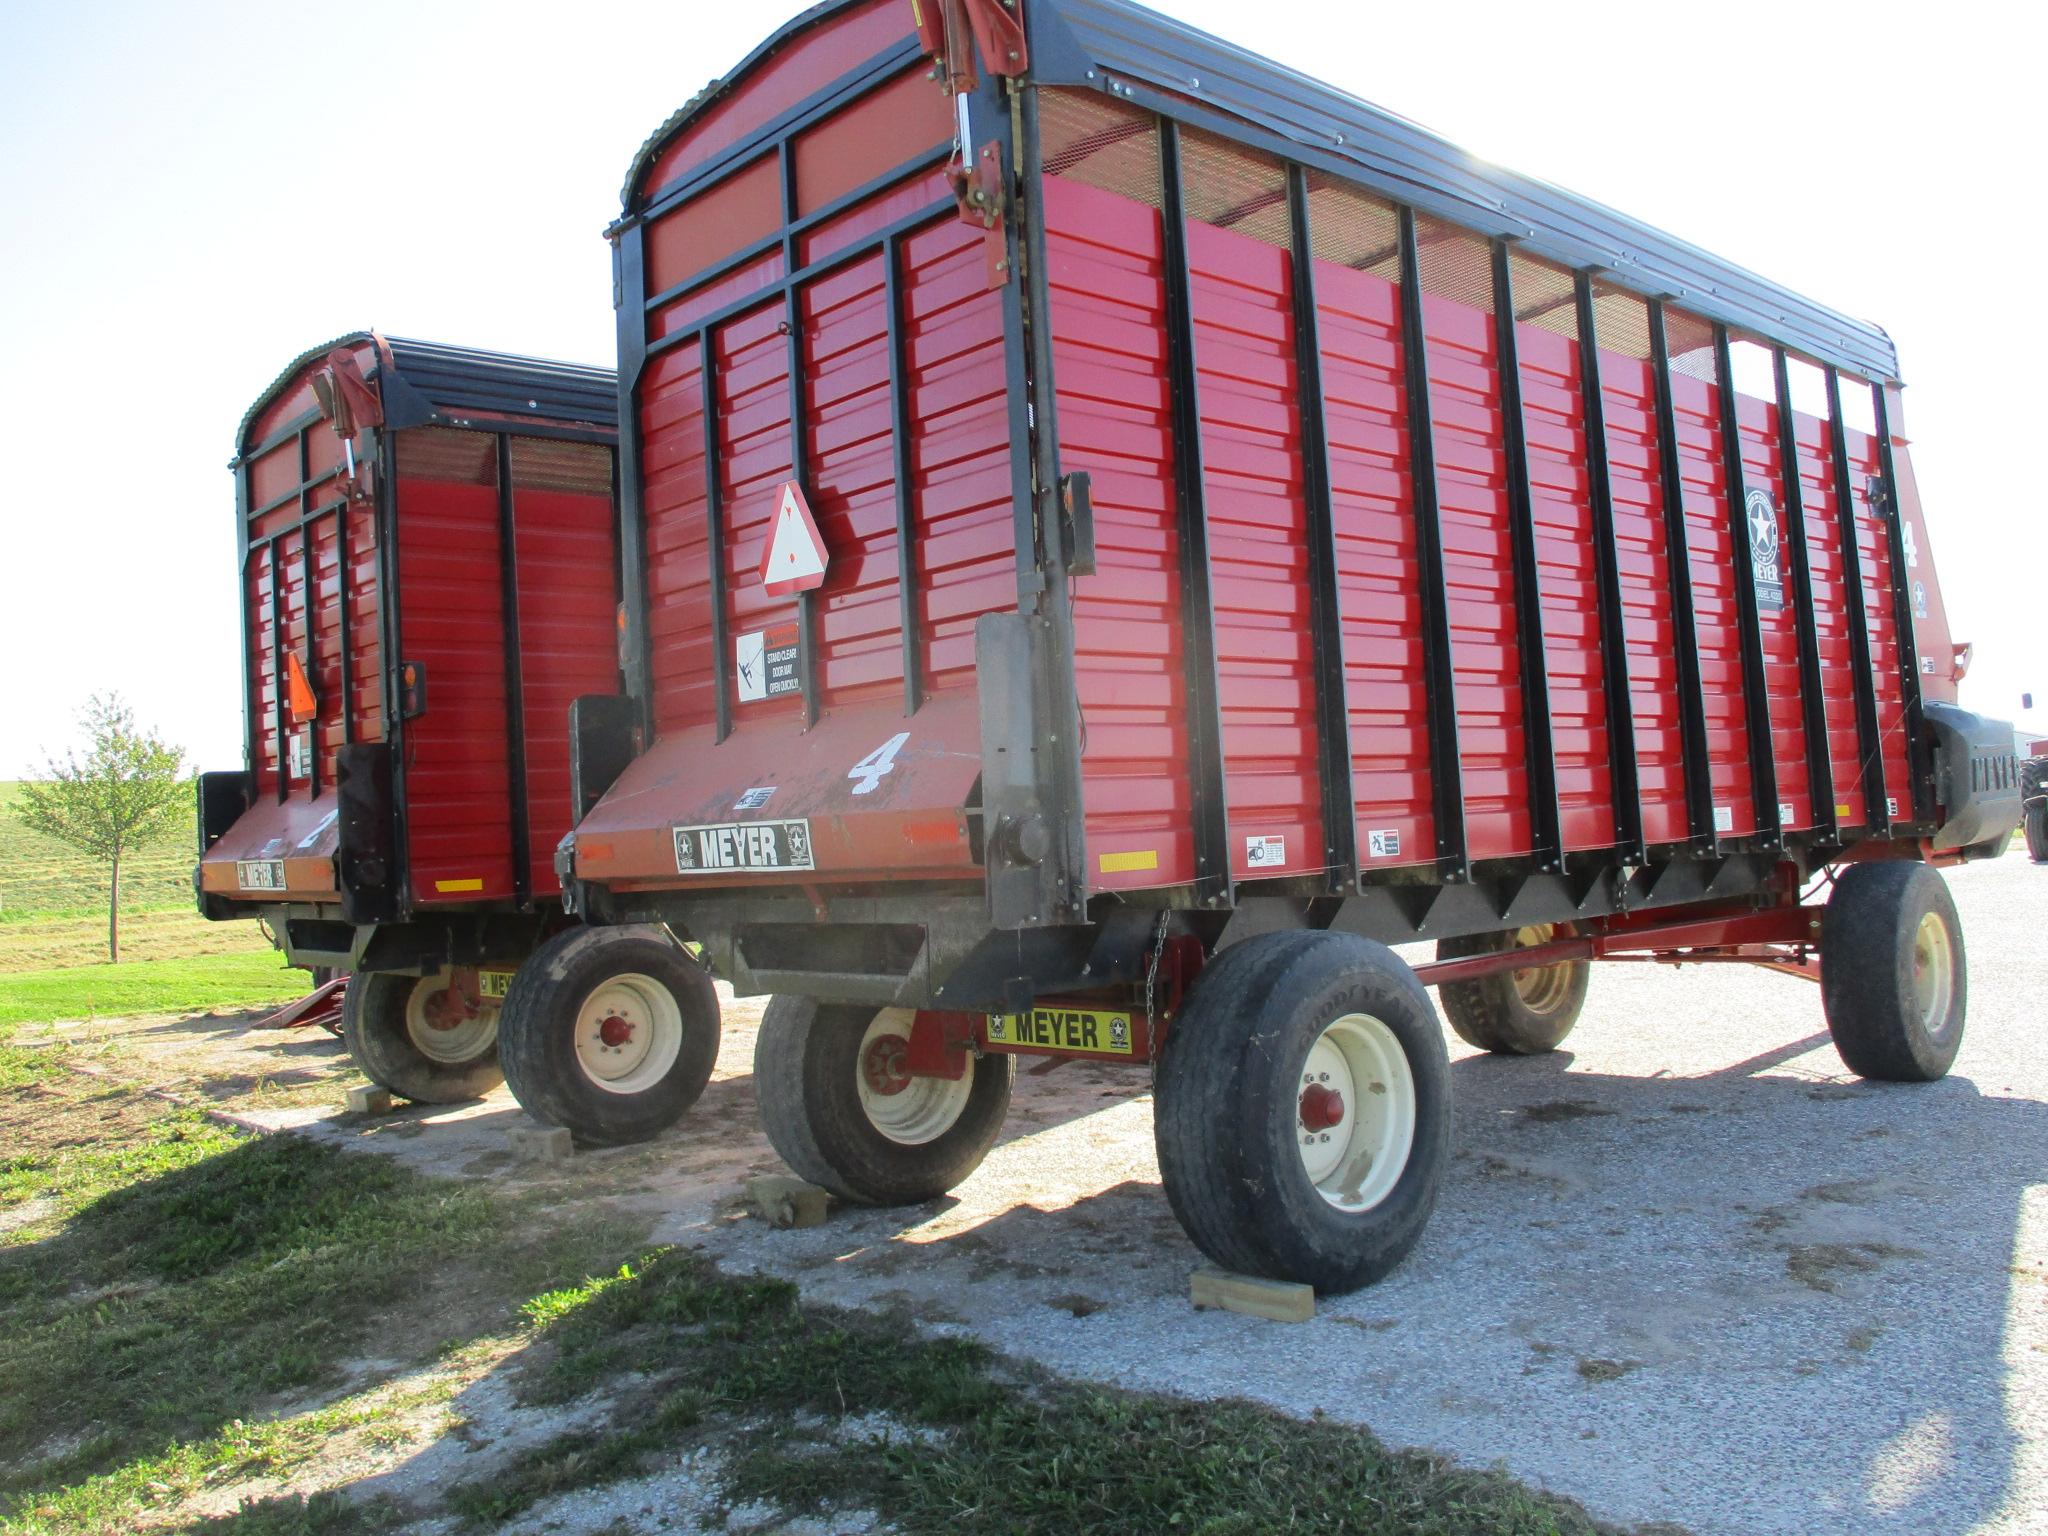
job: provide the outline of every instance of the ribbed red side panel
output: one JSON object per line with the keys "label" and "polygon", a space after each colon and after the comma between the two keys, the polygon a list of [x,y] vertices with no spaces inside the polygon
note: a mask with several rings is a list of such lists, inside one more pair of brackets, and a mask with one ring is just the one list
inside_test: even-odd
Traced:
{"label": "ribbed red side panel", "polygon": [[512,440],[513,500],[531,893],[550,896],[560,890],[553,864],[553,850],[571,825],[568,718],[571,704],[578,696],[615,693],[619,688],[616,630],[616,524],[611,493],[611,450],[600,445]]}
{"label": "ribbed red side panel", "polygon": [[1639,783],[1645,841],[1652,845],[1684,841],[1687,836],[1683,746],[1676,653],[1679,638],[1674,627],[1653,373],[1648,362],[1603,349],[1599,357],[1628,659],[1631,712],[1636,735]]}
{"label": "ribbed red side panel", "polygon": [[[1793,578],[1789,539],[1785,531],[1785,479],[1779,440],[1777,405],[1736,392],[1745,491],[1763,490],[1769,495],[1774,527],[1767,538],[1750,537],[1753,559],[1768,549],[1776,549],[1781,605],[1774,613],[1763,599],[1769,586],[1760,584],[1758,610],[1763,643],[1776,788],[1783,825],[1787,830],[1810,828],[1818,821],[1807,767],[1797,625],[1802,597]],[[1743,511],[1744,527],[1761,508],[1752,498]]]}
{"label": "ribbed red side panel", "polygon": [[1606,716],[1605,668],[1600,648],[1599,605],[1577,341],[1525,322],[1516,327],[1533,508],[1562,838],[1566,850],[1612,846],[1615,832],[1610,744]]}
{"label": "ribbed red side panel", "polygon": [[1794,411],[1800,478],[1815,599],[1814,610],[1823,680],[1831,772],[1837,814],[1843,827],[1865,826],[1868,819],[1857,730],[1847,588],[1836,497],[1831,434],[1827,421]]}
{"label": "ribbed red side panel", "polygon": [[[403,776],[413,901],[418,903],[498,901],[513,895],[507,760],[505,665],[496,485],[429,477],[407,467],[407,441],[401,437],[397,505],[401,658],[424,669],[427,692],[426,712],[406,722]],[[451,474],[494,453],[494,437],[429,429],[408,435],[433,439],[433,464]]]}
{"label": "ribbed red side panel", "polygon": [[1434,862],[1434,824],[1421,641],[1420,576],[1416,558],[1399,290],[1393,283],[1345,265],[1318,260],[1315,273],[1342,618],[1346,648],[1346,681],[1361,862],[1379,866]]}
{"label": "ribbed red side panel", "polygon": [[1532,846],[1515,612],[1493,320],[1489,313],[1428,293],[1423,302],[1447,595],[1470,857],[1480,859],[1527,853]]}
{"label": "ribbed red side panel", "polygon": [[986,263],[979,234],[957,223],[944,223],[906,238],[901,256],[912,459],[915,576],[926,692],[973,685],[976,621],[981,614],[1011,607],[1016,603],[1016,548],[1001,308],[987,286]]}
{"label": "ribbed red side panel", "polygon": [[1670,382],[1677,427],[1680,468],[1683,483],[1717,830],[1723,835],[1750,835],[1756,828],[1749,764],[1739,621],[1734,602],[1732,555],[1717,388],[1673,369]]}
{"label": "ribbed red side panel", "polygon": [[384,658],[380,623],[377,518],[369,503],[353,503],[348,509],[348,569],[344,590],[350,637],[350,678],[356,741],[377,742],[385,738],[386,723],[383,705]]}
{"label": "ribbed red side panel", "polygon": [[[1871,654],[1887,796],[1893,817],[1910,817],[1913,809],[1901,687],[1899,640],[1892,590],[1893,572],[1889,537],[1885,521],[1863,490],[1882,471],[1877,439],[1851,426],[1847,430],[1851,484],[1855,492],[1857,524],[1865,586],[1865,604],[1871,636]],[[1844,391],[1863,388],[1844,381]]]}
{"label": "ribbed red side panel", "polygon": [[[1202,414],[1202,448],[1231,862],[1238,877],[1310,872],[1324,863],[1308,596],[1306,520],[1297,421],[1290,262],[1287,251],[1227,230],[1192,222],[1188,228],[1191,298]],[[1282,838],[1279,856],[1251,866],[1247,844]]]}
{"label": "ribbed red side panel", "polygon": [[276,658],[272,639],[274,595],[272,546],[252,547],[244,573],[249,631],[245,638],[248,659],[249,693],[247,704],[255,724],[256,754],[252,764],[255,792],[259,798],[275,798],[281,767],[276,708]]}
{"label": "ribbed red side panel", "polygon": [[[925,692],[973,684],[975,618],[1015,601],[1015,545],[1010,505],[1009,444],[1000,303],[988,286],[980,234],[943,220],[903,239],[898,256],[912,421],[912,561]],[[902,600],[883,256],[879,253],[818,278],[800,293],[805,494],[829,556],[828,575],[815,600],[820,711],[903,696]],[[684,345],[650,360],[639,393],[657,730],[665,732],[714,719],[716,669],[734,661],[712,655],[702,378],[697,345]],[[796,624],[797,602],[764,593],[757,573],[784,485],[794,473],[788,343],[783,302],[775,299],[719,326],[713,334],[728,637]],[[801,718],[800,697],[734,701],[735,729]]]}
{"label": "ribbed red side panel", "polygon": [[338,512],[320,518],[310,529],[314,562],[314,591],[312,605],[312,640],[307,671],[319,704],[315,733],[319,781],[323,789],[333,788],[335,771],[334,752],[342,743],[341,696],[341,642],[343,621]]}
{"label": "ribbed red side panel", "polygon": [[1162,231],[1157,211],[1107,192],[1049,176],[1043,182],[1054,367],[1063,471],[1091,475],[1098,572],[1074,580],[1076,683],[1083,720],[1083,786],[1090,882],[1106,889],[1185,883],[1194,878],[1182,685],[1175,491],[1166,362]]}

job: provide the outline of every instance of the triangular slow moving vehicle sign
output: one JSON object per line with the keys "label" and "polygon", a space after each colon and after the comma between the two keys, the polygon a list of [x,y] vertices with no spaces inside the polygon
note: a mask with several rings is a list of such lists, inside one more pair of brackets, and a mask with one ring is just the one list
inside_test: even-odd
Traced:
{"label": "triangular slow moving vehicle sign", "polygon": [[828,556],[813,516],[796,481],[784,482],[759,571],[764,591],[770,596],[784,596],[821,587],[825,577]]}

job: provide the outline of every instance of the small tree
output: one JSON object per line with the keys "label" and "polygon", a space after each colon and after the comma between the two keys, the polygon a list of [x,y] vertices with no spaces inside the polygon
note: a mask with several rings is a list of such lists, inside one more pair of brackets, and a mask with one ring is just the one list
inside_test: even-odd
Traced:
{"label": "small tree", "polygon": [[31,829],[57,839],[110,866],[108,959],[119,961],[118,911],[122,859],[130,849],[159,835],[190,796],[181,774],[184,751],[137,727],[132,709],[116,694],[92,696],[81,716],[91,748],[83,760],[68,752],[62,762],[50,757],[45,779],[26,781],[21,787],[20,819]]}

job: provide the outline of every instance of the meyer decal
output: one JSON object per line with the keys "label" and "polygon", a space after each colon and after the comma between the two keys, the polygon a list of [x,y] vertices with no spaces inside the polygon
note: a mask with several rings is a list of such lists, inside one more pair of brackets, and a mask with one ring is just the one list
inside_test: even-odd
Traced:
{"label": "meyer decal", "polygon": [[1745,498],[1745,511],[1749,537],[1754,592],[1759,612],[1780,613],[1784,607],[1784,588],[1780,566],[1780,532],[1776,510],[1768,492],[1760,488],[1749,490]]}
{"label": "meyer decal", "polygon": [[1055,1008],[1035,1008],[1024,1014],[990,1016],[987,1033],[990,1044],[1131,1055],[1132,1051],[1131,1019],[1129,1013]]}
{"label": "meyer decal", "polygon": [[791,820],[674,827],[673,834],[677,872],[684,874],[711,874],[765,870],[808,870],[814,868],[811,839],[807,820]]}

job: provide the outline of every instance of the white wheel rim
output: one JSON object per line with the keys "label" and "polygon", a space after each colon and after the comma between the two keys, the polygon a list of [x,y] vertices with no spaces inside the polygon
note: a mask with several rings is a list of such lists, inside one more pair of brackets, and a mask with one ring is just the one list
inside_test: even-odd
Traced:
{"label": "white wheel rim", "polygon": [[880,1011],[865,1031],[853,1064],[860,1101],[868,1120],[881,1135],[898,1145],[917,1146],[936,1140],[957,1124],[971,1094],[974,1068],[971,1059],[960,1079],[910,1075],[902,1069],[902,1054],[907,1048],[915,1016],[912,1010],[893,1008]]}
{"label": "white wheel rim", "polygon": [[1350,1212],[1370,1210],[1386,1198],[1400,1178],[1412,1149],[1416,1119],[1416,1093],[1413,1073],[1398,1039],[1385,1023],[1367,1014],[1351,1013],[1332,1021],[1311,1047],[1302,1066],[1294,1137],[1303,1167],[1311,1183],[1331,1206]]}
{"label": "white wheel rim", "polygon": [[500,1005],[497,999],[479,999],[475,1012],[466,1017],[451,1017],[450,973],[444,972],[417,979],[406,998],[405,1021],[409,1040],[427,1059],[441,1065],[458,1065],[472,1061],[491,1048],[497,1032]]}
{"label": "white wheel rim", "polygon": [[[1516,970],[1510,973],[1510,979],[1523,1005],[1533,1013],[1543,1015],[1554,1013],[1562,1007],[1571,987],[1572,971],[1570,962],[1562,962],[1552,965]],[[1513,936],[1514,948],[1526,948],[1551,941],[1556,931],[1552,924],[1527,925],[1516,930]]]}
{"label": "white wheel rim", "polygon": [[1938,913],[1930,912],[1923,916],[1915,932],[1912,948],[1912,979],[1915,1002],[1923,1027],[1932,1035],[1941,1036],[1947,1023],[1953,991],[1954,967],[1952,945],[1947,925]]}
{"label": "white wheel rim", "polygon": [[607,980],[583,1000],[573,1030],[576,1061],[590,1082],[606,1092],[625,1096],[642,1092],[662,1081],[681,1053],[684,1031],[681,1007],[667,985],[642,973],[622,973]]}

